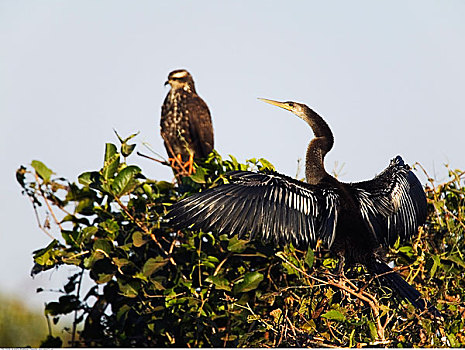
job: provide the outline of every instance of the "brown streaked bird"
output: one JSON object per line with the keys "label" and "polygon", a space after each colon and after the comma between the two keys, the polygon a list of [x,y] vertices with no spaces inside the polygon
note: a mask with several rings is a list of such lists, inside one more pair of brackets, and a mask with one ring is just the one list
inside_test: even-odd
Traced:
{"label": "brown streaked bird", "polygon": [[312,128],[315,137],[309,143],[306,155],[306,183],[275,172],[258,173],[247,171],[229,172],[229,183],[215,187],[188,197],[173,205],[166,218],[176,228],[191,227],[205,231],[213,230],[221,234],[248,234],[252,239],[254,235],[259,235],[266,241],[289,243],[305,248],[309,246],[315,247],[320,241],[341,259],[339,267],[363,264],[371,274],[379,276],[381,283],[389,287],[421,311],[426,311],[440,317],[439,311],[421,296],[419,292],[384,262],[383,249],[393,246],[398,239],[402,242],[417,233],[418,227],[426,221],[426,197],[419,180],[399,156],[392,159],[388,167],[371,180],[355,183],[342,183],[325,171],[324,162],[325,155],[333,148],[334,138],[328,124],[314,111],[304,104],[293,102],[283,102],[261,99],[266,102],[290,111],[302,119]]}
{"label": "brown streaked bird", "polygon": [[201,97],[197,94],[192,76],[188,71],[182,69],[172,71],[169,75],[165,85],[169,84],[171,88],[164,101],[162,108],[160,125],[161,133],[174,173],[180,176],[190,175],[193,171],[193,160],[207,157],[214,147],[214,140],[212,122],[210,112],[208,107]]}

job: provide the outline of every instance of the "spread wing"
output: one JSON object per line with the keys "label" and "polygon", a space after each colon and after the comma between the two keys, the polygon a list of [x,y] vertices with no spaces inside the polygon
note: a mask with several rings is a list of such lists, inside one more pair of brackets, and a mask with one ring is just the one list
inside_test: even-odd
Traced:
{"label": "spread wing", "polygon": [[213,129],[210,112],[207,105],[197,94],[196,96],[191,99],[188,104],[188,110],[190,114],[189,123],[189,128],[194,150],[197,157],[204,158],[214,149],[214,142]]}
{"label": "spread wing", "polygon": [[251,238],[255,235],[260,235],[266,240],[271,239],[275,241],[292,242],[297,245],[304,244],[314,244],[321,239],[327,246],[331,246],[335,236],[339,207],[339,196],[333,189],[313,186],[274,172],[270,173],[257,173],[246,171],[229,172],[230,183],[215,187],[188,197],[173,205],[167,217],[171,224],[177,228],[183,228],[191,225],[196,229],[201,229],[205,231],[214,230],[220,233],[235,234],[249,234]]}
{"label": "spread wing", "polygon": [[368,181],[350,184],[354,191],[355,196],[359,203],[362,216],[369,230],[380,244],[387,246],[392,246],[396,241],[399,236],[402,241],[408,238],[413,234],[417,232],[418,226],[424,224],[426,217],[426,197],[422,186],[415,174],[411,171],[409,166],[405,164],[399,155],[391,161],[389,166],[372,180]]}

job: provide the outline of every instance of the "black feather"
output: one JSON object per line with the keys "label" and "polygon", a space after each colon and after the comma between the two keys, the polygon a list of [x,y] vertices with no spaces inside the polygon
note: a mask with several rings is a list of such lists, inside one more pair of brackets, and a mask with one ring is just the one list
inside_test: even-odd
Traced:
{"label": "black feather", "polygon": [[417,290],[402,278],[402,277],[383,262],[374,261],[368,265],[374,274],[377,274],[381,282],[388,287],[395,290],[399,296],[408,300],[414,307],[423,312],[426,310],[437,317],[441,317],[441,314],[430,302],[423,298],[419,291]]}

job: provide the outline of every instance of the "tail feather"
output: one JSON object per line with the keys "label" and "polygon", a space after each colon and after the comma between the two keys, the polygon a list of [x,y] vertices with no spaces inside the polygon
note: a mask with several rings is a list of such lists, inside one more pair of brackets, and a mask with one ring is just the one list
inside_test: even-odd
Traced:
{"label": "tail feather", "polygon": [[397,292],[401,297],[407,300],[417,309],[423,312],[426,310],[432,314],[436,317],[441,317],[441,314],[430,302],[423,298],[419,291],[418,291],[401,277],[400,275],[393,270],[386,264],[382,262],[376,261],[370,266],[372,268],[373,272],[380,276],[380,281]]}

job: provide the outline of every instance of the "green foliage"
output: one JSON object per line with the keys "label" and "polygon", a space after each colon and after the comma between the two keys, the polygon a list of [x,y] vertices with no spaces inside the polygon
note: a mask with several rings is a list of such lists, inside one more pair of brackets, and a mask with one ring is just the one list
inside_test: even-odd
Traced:
{"label": "green foliage", "polygon": [[30,346],[37,347],[40,345],[40,341],[46,336],[47,330],[47,323],[40,311],[32,311],[25,307],[21,300],[3,295],[0,295],[0,347],[21,347]]}
{"label": "green foliage", "polygon": [[[24,193],[30,197],[35,209],[46,208],[55,222],[56,233],[49,223],[39,226],[50,235],[61,235],[44,248],[34,252],[34,274],[65,265],[76,265],[81,271],[68,278],[58,299],[47,304],[44,312],[57,322],[62,315],[73,314],[75,318],[70,346],[185,346],[244,347],[275,346],[365,346],[385,345],[401,347],[410,346],[465,346],[464,325],[464,256],[464,192],[462,173],[451,170],[451,182],[428,188],[429,206],[428,224],[410,244],[396,247],[390,254],[391,258],[407,278],[441,310],[445,320],[434,320],[427,315],[418,315],[411,305],[399,300],[364,272],[362,267],[354,267],[343,277],[334,275],[337,261],[323,249],[300,251],[291,245],[283,247],[270,243],[191,230],[173,231],[163,218],[174,202],[197,191],[226,182],[225,172],[233,170],[255,170],[274,169],[265,159],[252,159],[241,165],[234,157],[224,161],[215,151],[177,186],[169,182],[146,179],[138,166],[125,163],[135,148],[126,142],[136,135],[121,140],[120,150],[113,144],[106,144],[103,167],[99,170],[83,173],[78,178],[79,185],[53,176],[53,172],[37,160],[32,165],[33,173],[21,166],[16,175]],[[83,274],[88,274],[94,283],[88,292],[81,290]],[[50,336],[44,344],[57,344],[61,339]]]}

